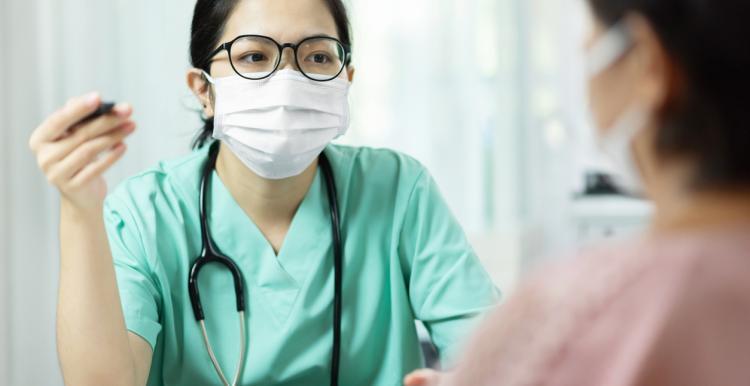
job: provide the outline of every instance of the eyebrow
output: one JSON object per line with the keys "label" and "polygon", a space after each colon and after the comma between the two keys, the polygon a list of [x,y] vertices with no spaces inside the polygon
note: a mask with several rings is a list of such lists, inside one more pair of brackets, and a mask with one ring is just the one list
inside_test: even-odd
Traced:
{"label": "eyebrow", "polygon": [[[316,38],[327,38],[334,39],[340,41],[340,39],[330,35],[322,33],[315,34],[309,35],[303,38],[298,40],[295,44],[297,44],[307,39]],[[224,44],[228,43],[229,41],[223,43],[214,50],[210,56],[212,58],[219,54],[224,48]],[[242,36],[265,36],[270,38],[275,39],[267,35],[255,33],[251,34],[241,34],[234,37],[230,42]],[[342,43],[346,48],[347,46],[343,42]],[[281,44],[284,44],[284,42],[277,42]]]}
{"label": "eyebrow", "polygon": [[334,39],[339,40],[339,39],[333,36],[331,36],[327,34],[312,34],[314,35],[310,35],[300,40],[300,41],[305,39],[314,38],[330,38]]}

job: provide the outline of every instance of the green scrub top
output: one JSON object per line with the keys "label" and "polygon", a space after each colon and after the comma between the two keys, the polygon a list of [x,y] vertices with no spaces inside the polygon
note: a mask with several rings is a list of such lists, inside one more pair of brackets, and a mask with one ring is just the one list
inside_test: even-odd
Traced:
{"label": "green scrub top", "polygon": [[[424,167],[411,158],[392,151],[332,145],[325,150],[333,169],[338,191],[344,241],[343,300],[340,385],[401,385],[403,375],[424,365],[414,320],[424,323],[443,360],[448,361],[483,313],[497,303],[500,296]],[[323,177],[319,170],[293,221],[278,256],[250,218],[243,211],[215,173],[211,184],[209,223],[211,234],[221,252],[236,261],[246,281],[248,348],[240,385],[328,385],[332,347],[333,260],[330,215]],[[199,326],[194,317],[188,293],[188,271],[201,250],[199,215],[199,190],[202,168],[207,158],[207,146],[178,161],[160,163],[158,167],[127,180],[107,198],[105,217],[127,329],[148,341],[154,350],[148,385],[217,385],[221,384],[210,361]],[[239,324],[231,275],[225,269],[208,265],[198,278],[208,333],[225,375],[233,377],[239,354]]]}

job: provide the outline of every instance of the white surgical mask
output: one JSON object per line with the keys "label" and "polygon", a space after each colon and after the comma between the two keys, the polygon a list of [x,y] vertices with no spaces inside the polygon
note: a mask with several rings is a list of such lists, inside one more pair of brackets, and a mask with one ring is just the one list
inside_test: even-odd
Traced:
{"label": "white surgical mask", "polygon": [[213,84],[215,93],[214,138],[220,140],[250,169],[261,177],[269,179],[283,179],[299,175],[309,167],[331,141],[346,133],[350,122],[348,96],[350,83],[345,79],[338,78],[325,82],[312,81],[296,70],[281,70],[269,78],[261,80],[248,80],[237,75],[223,78],[213,79],[207,74],[208,81]]}
{"label": "white surgical mask", "polygon": [[[647,126],[651,113],[636,103],[618,117],[610,128],[603,130],[596,130],[599,135],[598,142],[601,150],[612,162],[615,169],[615,184],[627,193],[641,195],[644,191],[644,183],[633,150],[633,144],[636,137]],[[605,33],[592,47],[587,55],[587,69],[589,81],[611,67],[627,53],[632,43],[628,33],[623,25],[617,25]],[[591,120],[594,125],[596,121],[591,113]]]}

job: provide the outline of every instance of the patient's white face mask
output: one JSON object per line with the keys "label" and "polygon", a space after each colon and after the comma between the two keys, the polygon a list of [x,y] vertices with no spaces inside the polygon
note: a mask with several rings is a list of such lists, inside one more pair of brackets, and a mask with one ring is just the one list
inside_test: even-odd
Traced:
{"label": "patient's white face mask", "polygon": [[[603,130],[597,130],[599,146],[603,153],[610,158],[615,167],[615,181],[617,185],[628,193],[639,194],[644,193],[644,183],[633,152],[634,139],[640,131],[644,130],[649,121],[651,114],[647,109],[635,103],[618,117],[612,126]],[[632,44],[629,34],[623,25],[618,25],[607,31],[592,47],[587,55],[587,69],[589,81],[613,66],[618,61],[625,56]],[[592,113],[592,123],[597,124]]]}
{"label": "patient's white face mask", "polygon": [[350,83],[341,77],[327,82],[319,82],[308,79],[298,71],[280,70],[271,77],[263,80],[248,80],[237,75],[214,79],[206,74],[207,79],[213,84],[215,93],[214,138],[222,141],[250,169],[261,177],[269,179],[283,179],[299,175],[315,160],[332,140],[346,133],[350,122],[348,96]]}

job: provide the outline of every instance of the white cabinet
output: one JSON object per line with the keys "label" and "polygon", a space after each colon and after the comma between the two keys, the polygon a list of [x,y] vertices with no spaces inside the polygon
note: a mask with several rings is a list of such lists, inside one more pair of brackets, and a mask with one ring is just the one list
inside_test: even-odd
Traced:
{"label": "white cabinet", "polygon": [[646,228],[653,212],[653,205],[646,201],[619,196],[585,196],[574,200],[572,213],[576,244],[582,247],[608,240],[614,240],[635,235]]}

